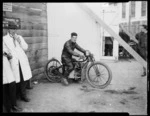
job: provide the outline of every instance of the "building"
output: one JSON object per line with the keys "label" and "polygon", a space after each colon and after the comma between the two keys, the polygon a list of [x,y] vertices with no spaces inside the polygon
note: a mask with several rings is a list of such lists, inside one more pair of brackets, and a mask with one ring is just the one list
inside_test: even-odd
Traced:
{"label": "building", "polygon": [[[90,4],[92,3],[86,3],[88,7],[92,9],[96,15],[98,15],[102,20],[104,22],[112,29],[118,34],[119,32],[119,20],[121,19],[117,18],[115,18],[119,16],[118,7],[118,5],[117,4],[113,5],[106,3],[98,3],[92,4],[94,3]],[[118,60],[118,41],[111,36],[107,31],[108,30],[103,29],[103,27],[99,25],[100,29],[100,33],[101,47],[100,59],[114,60]]]}
{"label": "building", "polygon": [[[20,23],[21,27],[17,32],[22,35],[25,39],[29,46],[29,48],[26,53],[28,56],[34,78],[36,79],[40,78],[44,76],[44,67],[49,59],[55,57],[59,60],[61,60],[61,54],[64,43],[69,39],[72,32],[78,32],[78,41],[77,39],[78,44],[87,50],[90,50],[94,55],[95,59],[99,61],[103,59],[110,60],[118,60],[119,45],[117,40],[110,35],[101,25],[84,11],[75,3],[13,3],[9,7],[6,4],[5,8],[5,12],[3,6],[3,17],[18,18],[20,19]],[[147,24],[147,1],[132,1],[134,2],[112,4],[92,3],[84,3],[101,19],[111,28],[118,34],[119,32],[119,24],[123,24],[128,30],[128,24],[132,25],[130,29],[133,35],[134,34],[139,31],[139,24]],[[129,4],[133,5],[132,6],[132,13],[133,17],[129,18]],[[111,50],[106,50],[107,45],[111,46]],[[3,33],[5,36],[7,30],[3,29]]]}
{"label": "building", "polygon": [[[109,35],[106,30],[105,30],[94,20],[75,3],[49,3],[47,4],[48,22],[48,59],[55,57],[60,60],[62,49],[64,44],[70,37],[71,32],[77,32],[78,34],[78,38],[77,42],[80,43],[78,44],[87,50],[90,50],[98,61],[102,59],[117,60],[118,58],[118,42]],[[113,6],[109,6],[108,8],[104,8],[102,7],[102,3],[85,3],[88,7],[92,9],[106,24],[110,25],[110,27],[114,29],[117,34],[119,31],[119,24],[118,22],[115,18],[116,15],[118,15],[117,8]],[[112,50],[112,55],[105,55],[105,40],[107,39],[112,39],[112,44],[111,42]]]}
{"label": "building", "polygon": [[[32,72],[33,76],[32,79],[36,80],[42,78],[40,77],[44,77],[44,68],[48,60],[48,48],[47,39],[48,41],[47,32],[47,8],[45,3],[16,3],[14,2],[10,3],[4,2],[3,5],[3,25],[4,27],[4,23],[7,25],[7,21],[4,22],[5,16],[6,18],[10,20],[19,20],[19,23],[20,27],[17,31],[17,33],[23,36],[28,45],[28,49],[26,52],[26,53],[28,57]],[[7,34],[6,33],[6,29],[3,27],[3,35]]]}
{"label": "building", "polygon": [[119,3],[119,7],[120,11],[119,9],[121,15],[120,16],[120,24],[122,24],[133,36],[140,31],[139,27],[139,25],[146,24],[147,24],[147,1],[131,1],[129,2]]}
{"label": "building", "polygon": [[[19,19],[20,27],[17,32],[22,35],[27,43],[28,43],[29,47],[28,51],[26,51],[32,71],[33,77],[34,80],[44,77],[44,66],[46,65],[47,61],[53,57],[56,57],[59,61],[60,59],[62,50],[64,42],[70,38],[71,31],[72,32],[77,32],[79,36],[77,41],[79,44],[81,46],[87,50],[90,50],[94,55],[96,59],[96,60],[107,59],[117,59],[117,52],[118,46],[114,44],[118,44],[116,40],[113,41],[113,56],[104,56],[105,48],[105,40],[104,36],[110,36],[102,27],[85,12],[81,9],[80,9],[76,3],[33,3],[3,3],[3,20],[5,16],[6,17],[7,17],[14,20]],[[98,11],[99,15],[103,20],[104,18],[105,23],[108,23],[112,20],[108,21],[107,20],[107,14],[103,13],[103,9],[101,9],[101,4],[99,3],[92,4],[94,8],[91,9],[94,11]],[[5,35],[7,30],[3,28],[3,35]],[[88,4],[86,4],[90,7],[92,5]],[[97,10],[95,10],[96,7]]]}
{"label": "building", "polygon": [[[140,57],[138,53],[129,46],[124,40],[120,38],[119,33],[119,25],[121,21],[121,14],[120,9],[121,3],[116,4],[114,5],[110,4],[106,5],[102,5],[101,3],[82,3],[82,5],[80,5],[76,3],[48,3],[47,6],[48,20],[47,18],[48,24],[48,59],[55,57],[59,60],[60,60],[62,49],[64,44],[70,37],[71,32],[77,32],[79,36],[78,37],[78,41],[82,47],[86,49],[91,51],[94,55],[96,60],[99,61],[102,59],[113,60],[118,60],[119,48],[118,42],[139,62],[144,66],[146,66],[146,62]],[[106,55],[105,52],[106,44],[105,44],[108,38],[109,39],[112,38],[113,42],[111,42],[111,43],[113,54]],[[102,8],[102,6],[108,6],[108,8]],[[111,14],[107,13],[105,12],[111,12]],[[107,42],[107,44],[109,43],[110,45],[110,42]],[[114,11],[114,16],[113,14]]]}

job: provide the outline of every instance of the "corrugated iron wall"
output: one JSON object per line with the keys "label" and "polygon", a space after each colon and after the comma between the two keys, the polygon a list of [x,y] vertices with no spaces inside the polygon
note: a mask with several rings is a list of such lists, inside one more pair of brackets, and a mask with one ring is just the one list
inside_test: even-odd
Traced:
{"label": "corrugated iron wall", "polygon": [[[28,57],[30,64],[33,76],[32,80],[39,79],[43,77],[44,77],[44,66],[46,65],[48,58],[48,47],[47,24],[47,11],[46,4],[44,3],[12,3],[12,12],[6,12],[8,11],[3,12],[3,16],[11,17],[16,18],[20,18],[21,22],[21,29],[17,30],[18,34],[22,35],[25,40],[28,44],[29,47],[26,53]],[[5,35],[6,34],[6,30],[3,29],[3,35]]]}

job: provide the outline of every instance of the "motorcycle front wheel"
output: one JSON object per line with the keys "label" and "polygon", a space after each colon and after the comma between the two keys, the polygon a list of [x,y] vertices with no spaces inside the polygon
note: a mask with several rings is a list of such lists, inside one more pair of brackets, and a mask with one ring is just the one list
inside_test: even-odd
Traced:
{"label": "motorcycle front wheel", "polygon": [[91,86],[97,88],[102,89],[106,87],[111,83],[112,77],[112,73],[109,67],[105,64],[101,62],[93,62],[95,63],[91,63],[87,68],[86,73],[86,77],[88,81]]}

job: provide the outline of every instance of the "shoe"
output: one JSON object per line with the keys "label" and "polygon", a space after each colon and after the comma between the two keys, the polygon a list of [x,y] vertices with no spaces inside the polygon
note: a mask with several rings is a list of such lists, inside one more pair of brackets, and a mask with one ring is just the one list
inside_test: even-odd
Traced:
{"label": "shoe", "polygon": [[72,79],[68,79],[68,83],[73,83],[75,81]]}
{"label": "shoe", "polygon": [[29,98],[25,97],[21,97],[21,101],[22,100],[26,102],[29,102],[31,100]]}
{"label": "shoe", "polygon": [[66,78],[62,78],[62,83],[65,85],[69,85],[69,84]]}
{"label": "shoe", "polygon": [[17,106],[13,106],[11,110],[11,112],[21,112],[22,110],[23,109]]}
{"label": "shoe", "polygon": [[75,82],[81,84],[82,83],[81,79],[77,79],[76,81],[75,79]]}

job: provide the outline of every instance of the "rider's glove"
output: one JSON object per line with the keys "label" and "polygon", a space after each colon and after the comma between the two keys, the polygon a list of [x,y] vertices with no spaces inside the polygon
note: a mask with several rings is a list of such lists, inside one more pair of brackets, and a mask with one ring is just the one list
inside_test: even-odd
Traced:
{"label": "rider's glove", "polygon": [[86,50],[85,55],[85,56],[89,56],[90,55],[90,51],[88,50]]}

